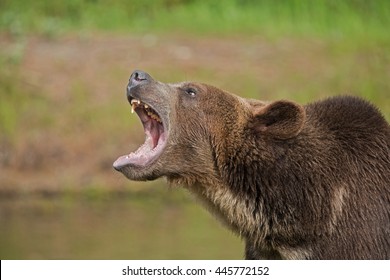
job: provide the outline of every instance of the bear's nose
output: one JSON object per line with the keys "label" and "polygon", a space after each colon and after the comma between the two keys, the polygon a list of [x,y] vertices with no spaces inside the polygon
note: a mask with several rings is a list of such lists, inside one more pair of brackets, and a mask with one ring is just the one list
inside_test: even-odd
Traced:
{"label": "bear's nose", "polygon": [[129,81],[129,86],[134,86],[139,84],[146,83],[150,82],[152,80],[151,76],[147,73],[140,70],[135,70],[131,75]]}

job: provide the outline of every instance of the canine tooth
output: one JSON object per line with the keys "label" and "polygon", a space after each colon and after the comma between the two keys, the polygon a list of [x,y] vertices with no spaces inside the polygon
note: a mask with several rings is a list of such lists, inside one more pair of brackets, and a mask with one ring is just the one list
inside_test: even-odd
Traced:
{"label": "canine tooth", "polygon": [[146,103],[144,106],[146,109],[149,108],[149,107]]}
{"label": "canine tooth", "polygon": [[132,106],[131,111],[131,113],[134,113],[135,109],[141,102],[140,100],[136,99],[132,99],[131,102],[131,108]]}

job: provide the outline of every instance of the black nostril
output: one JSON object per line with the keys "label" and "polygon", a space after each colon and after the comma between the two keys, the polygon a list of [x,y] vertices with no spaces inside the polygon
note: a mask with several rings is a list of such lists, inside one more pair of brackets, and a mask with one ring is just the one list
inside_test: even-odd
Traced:
{"label": "black nostril", "polygon": [[130,78],[131,81],[136,81],[138,82],[148,80],[149,75],[146,73],[142,71],[138,70],[137,70],[135,71],[134,71]]}
{"label": "black nostril", "polygon": [[134,76],[134,79],[137,81],[141,81],[146,80],[145,75],[144,76],[142,72],[136,72]]}

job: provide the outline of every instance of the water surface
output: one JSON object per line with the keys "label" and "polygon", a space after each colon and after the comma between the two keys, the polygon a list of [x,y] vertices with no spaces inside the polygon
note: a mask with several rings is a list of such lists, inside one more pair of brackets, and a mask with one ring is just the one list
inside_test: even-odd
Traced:
{"label": "water surface", "polygon": [[63,193],[54,195],[42,194],[0,197],[0,259],[7,259],[242,259],[243,253],[243,245],[240,239],[221,226],[214,218],[197,204],[185,192],[178,190],[172,190],[156,193],[142,192],[138,193],[128,192],[109,194],[92,191],[81,194],[71,194]]}

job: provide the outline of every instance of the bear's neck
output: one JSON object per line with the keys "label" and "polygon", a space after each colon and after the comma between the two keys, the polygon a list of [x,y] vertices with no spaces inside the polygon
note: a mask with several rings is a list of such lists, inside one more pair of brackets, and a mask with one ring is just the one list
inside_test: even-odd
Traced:
{"label": "bear's neck", "polygon": [[256,148],[256,143],[240,143],[237,136],[234,143],[227,143],[226,140],[223,144],[214,142],[212,145],[214,149],[211,153],[214,160],[213,166],[204,166],[208,170],[207,174],[198,174],[198,176],[192,176],[177,178],[174,183],[185,186],[205,207],[210,212],[229,228],[239,235],[247,239],[251,239],[260,246],[263,242],[270,231],[269,226],[269,222],[264,213],[264,204],[261,196],[260,177],[261,172],[255,172],[263,167],[258,165],[262,162],[252,157]]}
{"label": "bear's neck", "polygon": [[262,209],[262,205],[256,205],[253,199],[246,198],[231,191],[231,188],[218,178],[212,176],[207,178],[201,179],[186,185],[185,186],[203,205],[206,209],[225,225],[240,236],[245,238],[256,239],[259,243],[264,239],[268,232],[268,227],[265,221]]}

